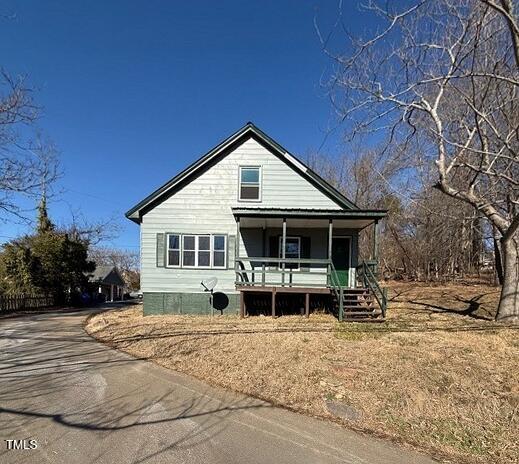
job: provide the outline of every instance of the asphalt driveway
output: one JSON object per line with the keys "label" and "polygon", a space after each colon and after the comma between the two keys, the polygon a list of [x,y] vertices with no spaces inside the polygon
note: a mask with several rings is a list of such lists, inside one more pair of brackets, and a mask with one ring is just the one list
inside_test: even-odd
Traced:
{"label": "asphalt driveway", "polygon": [[[373,438],[360,435],[330,423],[295,414],[248,397],[213,388],[191,378],[110,349],[90,338],[82,329],[88,311],[53,313],[0,319],[0,463],[197,463],[296,464],[315,463],[372,464],[431,464],[431,459]],[[30,439],[36,440],[36,449],[6,449],[14,444],[5,440],[27,440],[15,446],[31,448]]]}

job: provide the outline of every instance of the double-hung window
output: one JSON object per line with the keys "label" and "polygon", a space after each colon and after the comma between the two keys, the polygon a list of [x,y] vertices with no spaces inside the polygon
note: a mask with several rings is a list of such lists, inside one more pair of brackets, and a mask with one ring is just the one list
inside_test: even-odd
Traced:
{"label": "double-hung window", "polygon": [[[301,259],[301,237],[286,237],[285,250],[285,258],[296,259]],[[299,269],[299,263],[286,263],[285,268],[292,269]],[[283,254],[282,238],[280,235],[279,240],[279,257],[282,258]]]}
{"label": "double-hung window", "polygon": [[197,267],[197,257],[196,248],[197,236],[193,235],[182,235],[183,241],[182,248],[183,246],[182,263],[182,267]]}
{"label": "double-hung window", "polygon": [[210,267],[211,261],[211,236],[206,235],[204,236],[197,236],[198,241],[197,260],[197,267]]}
{"label": "double-hung window", "polygon": [[212,235],[213,242],[212,253],[212,268],[226,268],[226,256],[227,252],[226,235]]}
{"label": "double-hung window", "polygon": [[180,267],[180,235],[176,234],[169,234],[167,238],[167,262],[168,266],[173,267]]}
{"label": "double-hung window", "polygon": [[261,168],[258,166],[241,166],[239,169],[239,201],[261,201]]}
{"label": "double-hung window", "polygon": [[227,236],[218,234],[167,234],[167,266],[172,267],[195,268],[226,268],[227,242]]}

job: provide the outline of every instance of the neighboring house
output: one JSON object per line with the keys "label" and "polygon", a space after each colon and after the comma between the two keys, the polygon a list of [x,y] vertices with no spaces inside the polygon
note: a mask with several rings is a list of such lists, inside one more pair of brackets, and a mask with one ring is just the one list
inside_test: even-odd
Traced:
{"label": "neighboring house", "polygon": [[89,281],[93,289],[92,296],[94,299],[102,301],[109,301],[122,300],[124,296],[124,289],[125,283],[116,266],[102,265],[97,265],[94,273],[89,276]]}
{"label": "neighboring house", "polygon": [[[127,217],[140,225],[141,277],[145,314],[182,313],[211,313],[212,306],[230,313],[240,311],[242,317],[254,302],[252,295],[268,297],[269,313],[279,314],[280,302],[288,293],[298,300],[295,304],[309,312],[313,298],[327,297],[330,301],[328,307],[342,318],[342,311],[353,311],[360,316],[380,314],[374,306],[373,296],[385,307],[384,295],[372,276],[373,263],[358,263],[358,235],[360,230],[379,221],[386,215],[385,211],[360,209],[295,157],[250,122],[244,126],[126,213]],[[213,277],[219,279],[212,299],[200,282]],[[376,232],[372,258],[376,260]],[[356,284],[360,278],[362,282],[360,290]]]}

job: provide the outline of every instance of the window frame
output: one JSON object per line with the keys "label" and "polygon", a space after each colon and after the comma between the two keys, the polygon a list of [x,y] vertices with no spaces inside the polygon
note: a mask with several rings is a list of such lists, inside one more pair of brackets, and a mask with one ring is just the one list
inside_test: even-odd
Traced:
{"label": "window frame", "polygon": [[[239,166],[238,175],[238,201],[243,202],[261,202],[262,200],[262,166],[258,165],[245,165]],[[258,169],[258,182],[244,182],[245,186],[253,187],[257,185],[258,189],[258,199],[252,199],[242,198],[241,193],[242,183],[243,185],[242,178],[242,171],[245,169]]]}
{"label": "window frame", "polygon": [[[165,234],[166,236],[166,245],[165,249],[166,255],[166,268],[201,269],[213,269],[220,270],[228,268],[228,235],[224,233],[179,233],[169,232]],[[169,251],[179,251],[179,265],[169,265]],[[209,266],[202,266],[198,265],[200,252],[209,252]],[[223,266],[214,266],[214,254],[216,252],[223,252],[224,256],[224,262]],[[184,251],[195,253],[194,265],[186,265],[184,261]],[[179,248],[169,248],[169,236],[179,236]],[[214,250],[215,237],[223,237],[224,242],[224,246],[223,250]],[[190,249],[186,250],[184,247],[184,239],[187,237],[194,237],[194,249]],[[200,249],[199,242],[200,237],[209,237],[209,249]]]}
{"label": "window frame", "polygon": [[[195,242],[196,248],[195,263],[195,267],[201,269],[212,269],[212,243],[213,239],[212,238],[212,234],[196,234],[196,238]],[[200,252],[209,253],[209,265],[205,266],[200,266],[199,263]],[[209,237],[209,249],[200,249],[200,237]]]}
{"label": "window frame", "polygon": [[[298,243],[298,255],[297,259],[301,260],[302,247],[301,249],[302,243],[302,237],[300,236],[286,236],[286,240],[291,239],[296,239]],[[278,250],[279,258],[282,258],[283,249],[282,248],[283,236],[281,235],[280,234],[279,239]],[[295,267],[290,268],[285,266],[286,269],[299,270],[300,270],[300,263],[294,264]],[[278,269],[282,269],[282,263],[279,263]],[[286,264],[290,265],[292,264],[288,263]],[[286,256],[286,251],[285,254]]]}
{"label": "window frame", "polygon": [[[181,267],[182,259],[182,235],[178,233],[169,233],[169,232],[165,234],[166,236],[166,258],[165,263],[167,268],[179,268]],[[171,251],[178,251],[179,255],[179,259],[177,265],[170,264],[169,259],[169,252]],[[169,240],[170,236],[177,236],[178,238],[179,244],[179,248],[170,248],[169,245]]]}
{"label": "window frame", "polygon": [[[211,242],[210,246],[211,250],[211,256],[210,263],[212,269],[227,269],[227,263],[228,243],[227,234],[211,234]],[[216,266],[214,263],[214,253],[216,252],[223,253],[224,257],[224,262],[222,266]],[[223,250],[215,250],[214,245],[215,237],[224,237],[224,245]]]}

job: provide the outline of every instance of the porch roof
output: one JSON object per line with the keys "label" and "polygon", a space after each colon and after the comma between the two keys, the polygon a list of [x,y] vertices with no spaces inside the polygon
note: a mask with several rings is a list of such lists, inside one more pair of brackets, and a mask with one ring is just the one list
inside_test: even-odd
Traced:
{"label": "porch roof", "polygon": [[[357,228],[361,229],[383,218],[387,215],[387,210],[364,210],[358,209],[354,210],[332,209],[303,209],[281,208],[241,207],[234,207],[232,210],[235,217],[250,219],[243,222],[243,226],[248,227],[259,226],[261,222],[264,226],[277,226],[282,218],[291,219],[292,225],[311,227],[324,227],[329,220],[334,220],[339,227],[352,228]],[[307,220],[313,220],[313,224],[309,224]]]}
{"label": "porch roof", "polygon": [[387,214],[387,210],[363,210],[359,209],[355,210],[326,209],[301,209],[281,208],[241,207],[235,207],[231,209],[236,217],[270,217],[282,218],[284,217],[305,218],[309,219],[313,218],[318,219],[365,219],[369,218],[375,220],[384,218]]}

